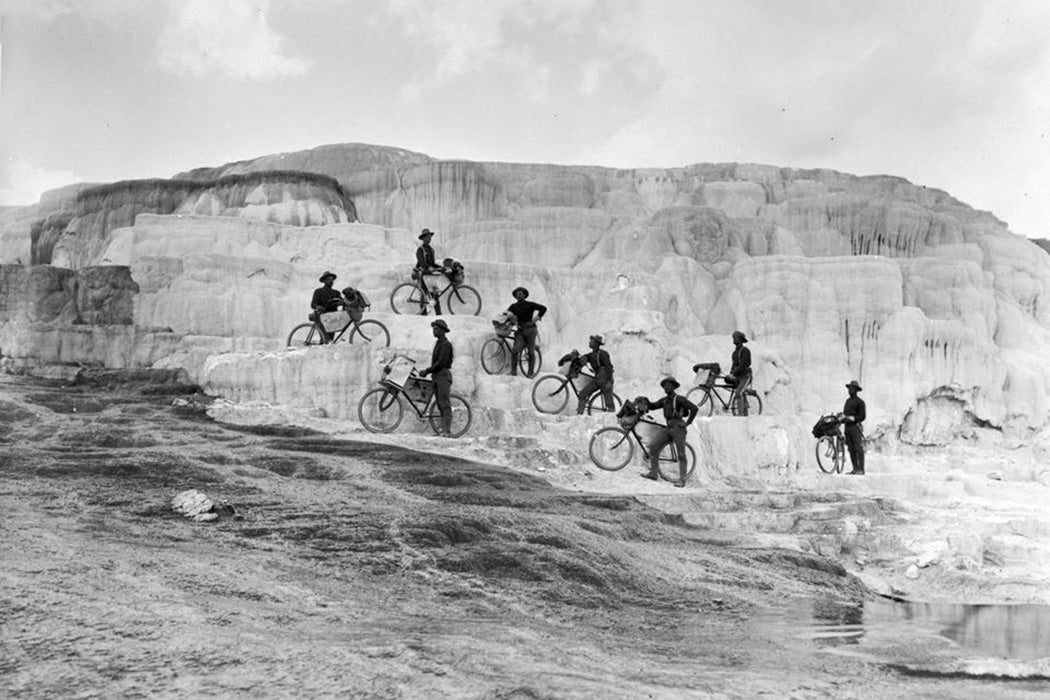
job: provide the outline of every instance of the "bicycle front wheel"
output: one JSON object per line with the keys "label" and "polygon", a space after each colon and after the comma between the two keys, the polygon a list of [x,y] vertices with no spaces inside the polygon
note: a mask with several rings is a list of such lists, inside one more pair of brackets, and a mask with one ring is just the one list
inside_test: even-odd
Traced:
{"label": "bicycle front wheel", "polygon": [[837,441],[834,436],[826,435],[818,439],[815,449],[816,460],[821,471],[828,474],[837,473],[841,473],[842,469],[843,457],[838,447]]}
{"label": "bicycle front wheel", "polygon": [[[664,480],[675,482],[681,478],[678,450],[672,441],[662,448],[657,462],[660,475]],[[692,444],[686,443],[686,463],[687,467],[686,480],[694,473],[697,462],[697,456]]]}
{"label": "bicycle front wheel", "polygon": [[479,315],[482,307],[482,301],[480,295],[474,288],[467,285],[460,285],[449,290],[445,301],[448,312],[455,315]]}
{"label": "bicycle front wheel", "polygon": [[363,343],[371,345],[375,347],[389,347],[390,343],[390,335],[388,330],[384,324],[376,320],[368,319],[358,323],[349,337],[349,343],[353,343],[357,340]]}
{"label": "bicycle front wheel", "polygon": [[563,411],[568,404],[570,393],[569,382],[565,377],[555,374],[549,374],[543,376],[534,383],[532,390],[532,400],[535,407],[540,413],[551,414],[557,414]]}
{"label": "bicycle front wheel", "polygon": [[613,393],[613,402],[612,407],[608,405],[602,392],[598,391],[591,395],[586,406],[586,411],[589,416],[594,412],[617,412],[623,404],[622,400],[617,394]]}
{"label": "bicycle front wheel", "polygon": [[391,307],[394,313],[405,315],[423,315],[426,311],[427,305],[422,291],[416,283],[406,282],[395,287],[390,296]]}
{"label": "bicycle front wheel", "polygon": [[[457,438],[466,433],[472,422],[472,413],[469,403],[459,395],[451,394],[450,399],[452,418],[450,432],[451,437]],[[437,407],[436,402],[432,402],[427,416],[432,430],[438,434],[441,429],[441,416]]]}
{"label": "bicycle front wheel", "polygon": [[397,391],[382,387],[369,390],[360,400],[358,409],[360,422],[368,431],[376,433],[389,433],[396,429],[402,421],[404,410],[400,397]]}
{"label": "bicycle front wheel", "polygon": [[491,375],[502,374],[510,365],[510,352],[505,343],[501,339],[495,338],[490,338],[483,345],[481,351],[481,363],[484,370]]}
{"label": "bicycle front wheel", "polygon": [[704,415],[709,416],[713,415],[713,409],[714,403],[711,394],[711,390],[704,386],[698,386],[690,390],[686,395],[686,399],[697,405],[699,410],[697,415]]}
{"label": "bicycle front wheel", "polygon": [[305,323],[297,326],[290,333],[287,340],[286,347],[291,348],[314,346],[324,344],[320,333],[313,323]]}
{"label": "bicycle front wheel", "polygon": [[610,426],[600,430],[592,436],[589,446],[589,455],[594,464],[601,469],[608,471],[617,471],[629,464],[634,454],[634,443],[630,438],[630,434],[619,428]]}

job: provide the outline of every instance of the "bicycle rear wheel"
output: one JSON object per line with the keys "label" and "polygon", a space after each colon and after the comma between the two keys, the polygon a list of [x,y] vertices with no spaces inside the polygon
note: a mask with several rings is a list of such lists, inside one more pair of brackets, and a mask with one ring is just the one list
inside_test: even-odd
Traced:
{"label": "bicycle rear wheel", "polygon": [[594,412],[617,412],[624,403],[617,394],[613,393],[613,406],[607,406],[604,395],[600,390],[591,395],[586,406],[586,411],[589,416]]}
{"label": "bicycle rear wheel", "polygon": [[377,347],[389,347],[390,343],[390,335],[388,330],[384,324],[375,320],[370,319],[359,322],[351,333],[348,342],[352,344],[356,340]]}
{"label": "bicycle rear wheel", "polygon": [[565,377],[555,374],[548,374],[541,377],[533,384],[532,393],[533,404],[540,413],[551,414],[557,414],[562,412],[569,402],[570,394],[569,382]]}
{"label": "bicycle rear wheel", "polygon": [[390,300],[391,307],[394,313],[405,315],[421,315],[426,313],[427,305],[422,291],[416,283],[407,282],[396,286],[391,293]]}
{"label": "bicycle rear wheel", "polygon": [[617,471],[629,464],[634,454],[634,443],[630,438],[630,434],[619,428],[610,426],[597,431],[591,438],[589,446],[589,455],[594,464],[601,469],[608,471]]}
{"label": "bicycle rear wheel", "polygon": [[823,435],[818,440],[815,449],[815,455],[819,467],[823,472],[828,474],[837,473],[842,473],[844,457],[838,445],[835,436],[829,435]]}
{"label": "bicycle rear wheel", "polygon": [[529,365],[528,358],[528,348],[524,349],[519,356],[519,372],[526,377],[531,379],[539,373],[542,366],[542,354],[540,348],[537,347],[534,352],[534,358],[533,370],[531,373],[527,370]]}
{"label": "bicycle rear wheel", "polygon": [[313,323],[305,323],[299,325],[294,328],[289,335],[286,343],[286,347],[290,348],[314,346],[324,344],[320,333]]}
{"label": "bicycle rear wheel", "polygon": [[[762,412],[762,403],[761,399],[755,391],[749,389],[744,392],[743,397],[746,403],[747,411],[747,415],[760,415]],[[731,411],[733,415],[740,415],[738,408],[735,402],[731,402]]]}
{"label": "bicycle rear wheel", "polygon": [[[658,460],[658,470],[662,478],[668,481],[676,482],[681,478],[678,452],[672,441],[662,448]],[[695,470],[697,462],[696,452],[691,444],[686,443],[687,463],[687,471],[686,478],[691,477]]]}
{"label": "bicycle rear wheel", "polygon": [[367,392],[360,400],[358,410],[360,422],[368,431],[378,433],[389,433],[396,429],[403,419],[404,409],[398,392],[384,387],[378,387]]}
{"label": "bicycle rear wheel", "polygon": [[450,289],[446,297],[445,302],[448,312],[455,315],[479,315],[482,307],[482,301],[480,295],[474,288],[467,285],[461,285]]}
{"label": "bicycle rear wheel", "polygon": [[[452,418],[450,430],[451,437],[457,438],[463,435],[469,428],[472,422],[472,413],[469,403],[459,395],[454,394],[449,397],[452,411]],[[439,433],[441,429],[441,416],[435,402],[431,402],[427,417],[431,428],[435,433]]]}
{"label": "bicycle rear wheel", "polygon": [[510,366],[511,354],[505,342],[498,338],[489,338],[483,345],[481,351],[481,363],[484,370],[491,375],[501,374]]}

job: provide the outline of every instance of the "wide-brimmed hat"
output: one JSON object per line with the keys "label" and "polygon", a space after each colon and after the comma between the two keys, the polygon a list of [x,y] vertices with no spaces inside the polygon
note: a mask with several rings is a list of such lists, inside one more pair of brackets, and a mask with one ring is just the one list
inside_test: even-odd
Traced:
{"label": "wide-brimmed hat", "polygon": [[325,271],[319,278],[319,281],[323,283],[326,278],[330,277],[336,280],[337,275],[329,271]]}
{"label": "wide-brimmed hat", "polygon": [[450,332],[450,329],[446,322],[442,319],[439,319],[432,322],[431,325],[432,327],[441,329],[446,332]]}
{"label": "wide-brimmed hat", "polygon": [[589,337],[589,341],[597,344],[598,345],[603,345],[604,343],[603,336],[595,334],[590,336]]}
{"label": "wide-brimmed hat", "polygon": [[847,385],[846,383],[846,388],[852,388],[858,391],[862,391],[862,386],[855,380],[851,380]]}
{"label": "wide-brimmed hat", "polygon": [[429,236],[434,236],[433,232],[426,228],[424,228],[418,237],[421,241],[424,237]]}
{"label": "wide-brimmed hat", "polygon": [[733,331],[732,337],[734,341],[739,338],[743,342],[748,342],[747,338],[743,332],[739,331]]}
{"label": "wide-brimmed hat", "polygon": [[668,384],[672,384],[674,388],[678,388],[682,385],[672,376],[668,376],[663,378],[660,382],[660,386],[663,387]]}
{"label": "wide-brimmed hat", "polygon": [[512,291],[512,297],[517,297],[518,292],[523,292],[526,299],[529,295],[529,291],[527,288],[519,286]]}

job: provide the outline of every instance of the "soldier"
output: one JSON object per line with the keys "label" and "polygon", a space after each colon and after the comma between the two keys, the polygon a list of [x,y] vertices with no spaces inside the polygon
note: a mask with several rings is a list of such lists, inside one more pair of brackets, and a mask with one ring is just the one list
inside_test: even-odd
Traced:
{"label": "soldier", "polygon": [[445,336],[451,331],[445,320],[439,319],[431,323],[433,335],[436,339],[432,354],[432,362],[430,366],[424,369],[419,373],[421,377],[425,377],[429,374],[433,375],[433,380],[436,405],[440,413],[442,426],[437,436],[452,437],[451,432],[452,415],[451,404],[452,367],[454,356],[452,344]]}
{"label": "soldier", "polygon": [[845,402],[843,410],[838,419],[845,425],[844,432],[844,438],[850,457],[852,468],[850,475],[865,475],[865,457],[863,441],[863,422],[866,418],[866,404],[857,394],[863,389],[856,380],[851,380],[851,382],[845,385],[848,391],[848,397]]}
{"label": "soldier", "polygon": [[650,455],[650,470],[641,476],[648,479],[659,480],[658,460],[661,450],[670,442],[674,443],[678,456],[680,479],[673,484],[677,487],[684,487],[688,476],[688,454],[686,448],[686,438],[687,428],[694,420],[699,410],[697,406],[684,397],[677,394],[675,390],[681,386],[674,377],[668,376],[661,380],[660,385],[665,392],[665,396],[649,404],[649,410],[663,409],[666,427],[656,433],[649,445]]}
{"label": "soldier", "polygon": [[614,409],[613,383],[613,366],[609,353],[601,348],[604,343],[602,336],[598,335],[591,335],[589,339],[590,352],[581,356],[582,360],[591,367],[594,375],[580,391],[577,409],[577,415],[582,415],[586,408],[587,403],[592,394],[598,391],[602,391],[605,404],[605,409],[610,411]]}

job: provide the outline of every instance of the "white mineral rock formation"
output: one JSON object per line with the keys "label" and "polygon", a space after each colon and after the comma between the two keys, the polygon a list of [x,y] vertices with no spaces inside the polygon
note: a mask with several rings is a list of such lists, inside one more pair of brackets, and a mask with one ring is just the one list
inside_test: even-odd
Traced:
{"label": "white mineral rock formation", "polygon": [[[130,325],[91,340],[111,350],[65,341],[90,328],[113,328],[117,298],[54,289],[0,318],[0,348],[5,356],[71,358],[83,351],[86,360],[185,368],[211,392],[232,398],[313,405],[331,416],[353,421],[357,397],[375,380],[385,354],[352,348],[283,351],[290,328],[305,320],[309,297],[323,269],[338,272],[337,286],[357,285],[374,301],[369,314],[389,326],[394,347],[426,362],[432,342],[427,319],[394,316],[387,301],[393,286],[408,279],[419,227],[436,228],[436,253],[461,259],[485,302],[480,318],[449,317],[457,358],[454,388],[488,413],[478,426],[508,426],[530,407],[528,383],[478,376],[479,346],[492,334],[489,319],[512,302],[509,291],[522,284],[550,310],[540,329],[546,369],[571,348],[585,348],[588,334],[603,334],[616,367],[617,392],[622,396],[657,393],[660,376],[673,373],[686,385],[694,362],[718,361],[728,369],[732,330],[748,334],[755,364],[755,388],[784,431],[750,436],[790,446],[756,447],[756,463],[790,462],[816,416],[841,407],[847,380],[860,380],[868,406],[867,437],[936,446],[987,428],[1025,436],[1048,426],[1050,383],[1050,256],[985,212],[975,211],[943,192],[887,176],[857,177],[835,172],[740,164],[700,164],[682,168],[634,170],[495,163],[443,162],[405,151],[353,144],[258,159],[192,173],[193,178],[243,177],[280,167],[334,177],[364,223],[349,223],[306,194],[276,201],[266,187],[236,192],[236,217],[214,189],[183,199],[172,215],[141,213],[125,226],[94,225],[90,246],[53,242],[56,256],[72,267],[125,266],[136,286]],[[0,289],[13,290],[26,272],[14,266],[0,268]],[[34,304],[64,309],[45,318],[23,311]]]}

